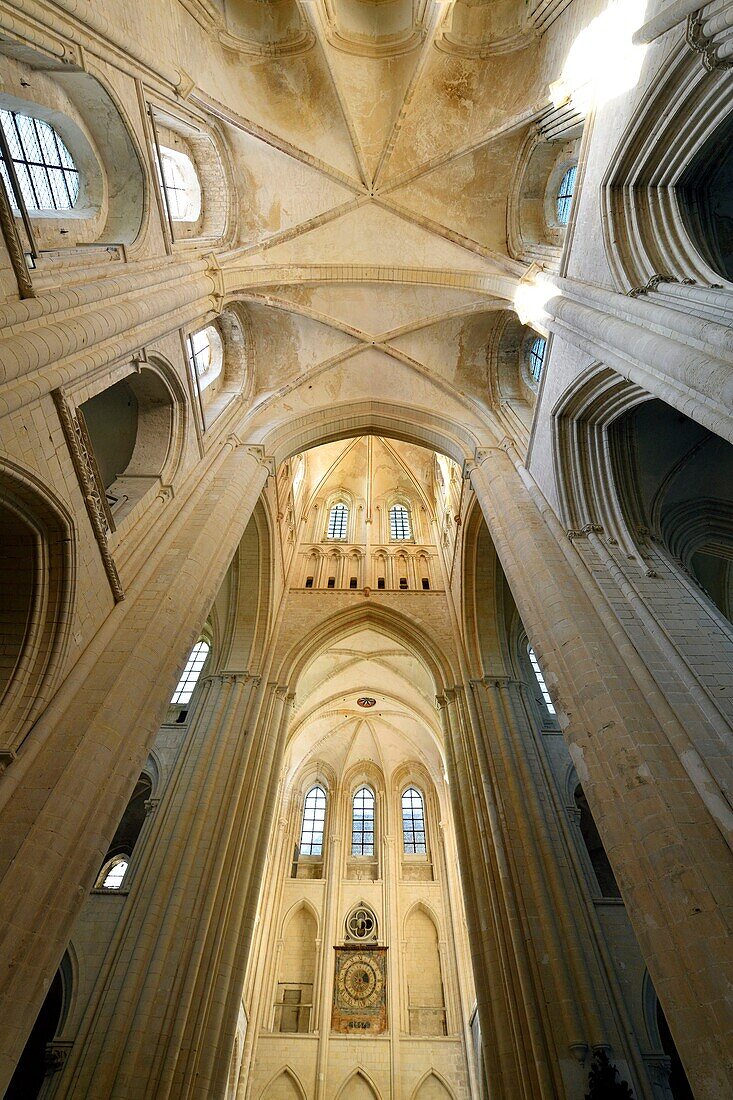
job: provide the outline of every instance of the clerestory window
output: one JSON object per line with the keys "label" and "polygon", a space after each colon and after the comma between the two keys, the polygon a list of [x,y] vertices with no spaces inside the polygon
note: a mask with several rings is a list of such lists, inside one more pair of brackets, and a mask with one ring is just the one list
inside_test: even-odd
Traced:
{"label": "clerestory window", "polygon": [[352,809],[352,856],[374,856],[374,836],[375,802],[374,793],[369,787],[363,786],[354,794]]}
{"label": "clerestory window", "polygon": [[555,715],[556,712],[540,666],[533,649],[529,646],[527,652],[541,692],[543,700],[548,711],[551,715]]}
{"label": "clerestory window", "polygon": [[158,177],[165,191],[169,214],[172,221],[196,222],[201,214],[201,190],[196,170],[189,156],[184,153],[160,145],[160,159],[158,169]]}
{"label": "clerestory window", "polygon": [[189,657],[171,701],[175,705],[185,705],[190,701],[195,687],[208,656],[210,648],[206,640],[200,640],[193,648]]}
{"label": "clerestory window", "polygon": [[189,365],[196,375],[200,389],[204,390],[221,372],[223,364],[223,347],[220,335],[214,326],[208,326],[191,334],[187,338]]}
{"label": "clerestory window", "polygon": [[103,868],[97,881],[97,888],[110,889],[114,890],[120,889],[129,866],[129,857],[125,855],[112,858]]}
{"label": "clerestory window", "polygon": [[300,842],[300,854],[307,856],[321,856],[323,852],[323,838],[326,808],[326,794],[322,787],[316,785],[305,795]]}
{"label": "clerestory window", "polygon": [[328,539],[338,539],[342,540],[346,538],[347,533],[348,513],[349,511],[346,503],[340,502],[333,505],[330,511],[327,529],[327,535]]}
{"label": "clerestory window", "polygon": [[543,368],[546,349],[546,342],[545,338],[541,336],[537,336],[532,342],[529,349],[529,371],[531,376],[535,383],[538,383],[541,377]]}
{"label": "clerestory window", "polygon": [[[70,152],[54,128],[42,119],[0,108],[0,121],[25,205],[29,210],[44,211],[64,211],[73,209],[79,195],[80,176]],[[4,158],[0,154],[0,172],[13,205],[17,208],[10,176]]]}
{"label": "clerestory window", "polygon": [[414,787],[409,787],[404,792],[401,798],[403,831],[403,846],[405,854],[426,854],[426,839],[424,805],[423,798],[420,792]]}
{"label": "clerestory window", "polygon": [[390,536],[392,540],[400,541],[412,539],[411,521],[409,509],[405,506],[401,504],[395,504],[390,509]]}
{"label": "clerestory window", "polygon": [[577,165],[572,165],[564,174],[559,186],[556,198],[556,211],[558,224],[565,227],[568,224],[576,180],[577,170]]}

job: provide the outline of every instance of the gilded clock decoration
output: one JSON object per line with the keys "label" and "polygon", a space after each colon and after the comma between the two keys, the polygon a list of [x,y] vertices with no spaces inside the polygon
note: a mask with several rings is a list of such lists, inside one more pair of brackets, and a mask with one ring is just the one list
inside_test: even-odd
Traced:
{"label": "gilded clock decoration", "polygon": [[338,976],[339,991],[344,1002],[354,1008],[374,1005],[378,1001],[383,985],[383,979],[379,968],[367,954],[351,955],[342,968]]}
{"label": "gilded clock decoration", "polygon": [[387,1025],[386,996],[386,948],[366,945],[359,948],[337,947],[332,1020],[332,1027],[334,1031],[355,1035],[385,1032]]}

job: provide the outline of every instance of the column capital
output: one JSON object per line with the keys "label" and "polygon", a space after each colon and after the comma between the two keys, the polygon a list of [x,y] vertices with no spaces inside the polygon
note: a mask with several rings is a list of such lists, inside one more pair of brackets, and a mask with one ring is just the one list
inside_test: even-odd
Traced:
{"label": "column capital", "polygon": [[570,541],[580,538],[587,537],[588,534],[595,533],[603,533],[603,526],[592,522],[586,524],[580,529],[569,529],[565,532]]}
{"label": "column capital", "polygon": [[156,812],[160,802],[160,797],[153,797],[144,801],[144,808],[146,817],[150,816]]}

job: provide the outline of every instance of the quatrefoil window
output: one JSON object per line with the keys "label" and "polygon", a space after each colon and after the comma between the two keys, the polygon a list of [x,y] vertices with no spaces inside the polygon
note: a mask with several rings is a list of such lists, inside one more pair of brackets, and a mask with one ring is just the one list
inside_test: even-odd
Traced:
{"label": "quatrefoil window", "polygon": [[375,914],[368,906],[360,905],[351,910],[346,919],[346,939],[359,942],[377,941],[377,922]]}

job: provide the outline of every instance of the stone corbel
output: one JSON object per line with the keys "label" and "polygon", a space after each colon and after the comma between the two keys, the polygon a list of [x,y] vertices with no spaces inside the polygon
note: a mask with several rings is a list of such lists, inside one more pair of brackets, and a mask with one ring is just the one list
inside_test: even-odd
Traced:
{"label": "stone corbel", "polygon": [[688,18],[686,34],[686,40],[691,49],[701,54],[704,68],[708,71],[714,71],[718,69],[733,69],[733,57],[718,57],[718,49],[729,37],[733,37],[733,28],[729,27],[722,30],[717,41],[715,36],[707,37],[704,32],[704,24],[703,15],[705,4],[697,11],[692,13]]}
{"label": "stone corbel", "polygon": [[72,1041],[57,1041],[48,1042],[44,1049],[44,1071],[47,1076],[61,1071],[65,1066],[72,1047]]}
{"label": "stone corbel", "polygon": [[568,538],[571,542],[577,539],[587,537],[588,534],[593,533],[602,533],[604,528],[600,525],[595,523],[588,523],[578,530],[574,529],[568,529],[566,533]]}
{"label": "stone corbel", "polygon": [[154,797],[144,801],[144,806],[145,816],[152,816],[156,812],[160,802],[160,797]]}

